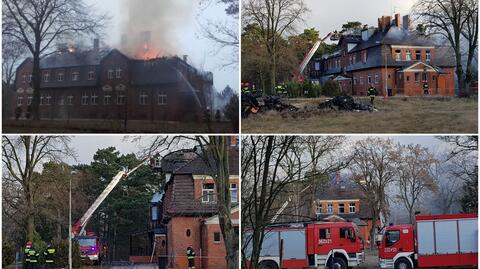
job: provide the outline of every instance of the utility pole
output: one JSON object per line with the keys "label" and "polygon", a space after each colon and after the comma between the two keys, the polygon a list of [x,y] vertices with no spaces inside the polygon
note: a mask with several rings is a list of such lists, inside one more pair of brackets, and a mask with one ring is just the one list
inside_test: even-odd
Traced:
{"label": "utility pole", "polygon": [[[69,185],[70,183],[69,190],[69,259],[69,269],[72,269],[72,222],[71,218],[72,214],[72,209],[71,202],[72,198],[71,194],[72,190],[72,176],[70,176],[70,180]],[[72,174],[73,176],[73,172],[72,170]]]}

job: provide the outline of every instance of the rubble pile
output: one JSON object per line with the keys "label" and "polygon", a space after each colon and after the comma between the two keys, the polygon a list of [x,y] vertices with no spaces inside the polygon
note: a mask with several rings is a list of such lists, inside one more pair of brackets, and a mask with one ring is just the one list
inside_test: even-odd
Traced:
{"label": "rubble pile", "polygon": [[374,111],[378,111],[372,105],[368,104],[357,103],[351,96],[337,96],[324,102],[320,103],[318,107],[321,109],[341,110],[346,111],[367,111],[371,112]]}
{"label": "rubble pile", "polygon": [[296,111],[299,109],[298,108],[292,105],[282,102],[280,97],[276,96],[266,96],[263,98],[264,106],[267,110],[275,110],[280,112],[283,111]]}

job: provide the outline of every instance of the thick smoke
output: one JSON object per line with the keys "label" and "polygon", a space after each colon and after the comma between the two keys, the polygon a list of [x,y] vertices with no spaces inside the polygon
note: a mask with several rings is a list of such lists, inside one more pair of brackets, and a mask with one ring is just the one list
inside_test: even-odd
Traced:
{"label": "thick smoke", "polygon": [[122,21],[122,37],[120,41],[119,47],[123,52],[132,57],[141,58],[152,58],[167,55],[172,55],[177,53],[176,48],[176,40],[178,35],[183,31],[188,31],[188,26],[193,16],[193,10],[197,2],[189,0],[122,0],[126,12],[123,16]]}

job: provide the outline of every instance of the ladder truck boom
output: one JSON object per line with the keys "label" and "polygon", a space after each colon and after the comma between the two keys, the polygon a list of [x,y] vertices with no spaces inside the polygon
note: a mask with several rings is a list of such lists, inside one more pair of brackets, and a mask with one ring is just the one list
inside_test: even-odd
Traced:
{"label": "ladder truck boom", "polygon": [[72,233],[76,236],[84,234],[85,228],[94,212],[97,210],[100,205],[112,191],[115,187],[121,180],[126,178],[135,171],[143,165],[150,157],[147,157],[142,160],[140,164],[129,170],[124,169],[116,174],[108,185],[98,197],[95,201],[80,219],[75,225],[72,230]]}
{"label": "ladder truck boom", "polygon": [[[276,220],[285,209],[291,201],[292,197],[292,196],[293,195],[289,196],[287,200],[285,201],[281,207],[272,218],[271,221],[271,223],[274,223]],[[297,194],[299,194],[303,193],[305,191],[312,186],[308,186],[306,187]]]}

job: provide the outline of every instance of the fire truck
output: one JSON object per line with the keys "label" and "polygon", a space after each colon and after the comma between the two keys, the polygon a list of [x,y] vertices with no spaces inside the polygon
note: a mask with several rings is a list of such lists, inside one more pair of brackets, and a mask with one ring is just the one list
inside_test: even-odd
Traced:
{"label": "fire truck", "polygon": [[478,226],[478,215],[474,214],[458,214],[454,215],[416,216],[416,226],[410,224],[402,225],[392,225],[384,228],[380,238],[379,247],[379,262],[380,268],[410,269],[417,268],[440,267],[474,267],[478,266],[478,246],[477,242]]}
{"label": "fire truck", "polygon": [[[146,157],[135,167],[129,170],[125,168],[118,172],[104,190],[97,198],[95,201],[84,214],[75,224],[72,228],[72,237],[79,241],[80,249],[80,255],[82,259],[88,259],[96,264],[100,264],[103,258],[106,256],[107,246],[99,237],[92,232],[86,232],[85,228],[93,214],[107,197],[119,182],[126,179],[131,174],[143,165],[149,159],[151,163],[152,157]],[[153,157],[153,158],[157,158],[158,154]]]}
{"label": "fire truck", "polygon": [[[259,258],[259,269],[265,269],[294,268],[307,268],[311,267],[320,268],[332,268],[345,269],[351,267],[359,266],[364,260],[363,243],[356,225],[351,222],[320,222],[308,224],[295,224],[286,226],[266,228]],[[249,232],[245,234],[248,236]]]}

